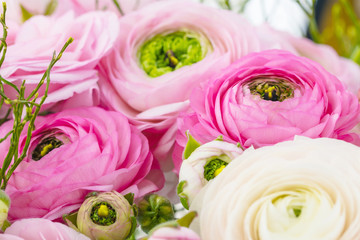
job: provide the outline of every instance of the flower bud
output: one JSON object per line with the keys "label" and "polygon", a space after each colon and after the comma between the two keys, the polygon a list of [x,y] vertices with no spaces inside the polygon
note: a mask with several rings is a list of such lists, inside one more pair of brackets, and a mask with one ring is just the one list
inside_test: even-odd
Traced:
{"label": "flower bud", "polygon": [[170,201],[164,197],[160,196],[156,194],[149,194],[144,197],[138,204],[138,216],[137,218],[142,230],[147,233],[154,227],[159,224],[174,219],[174,212],[173,207]]}
{"label": "flower bud", "polygon": [[179,176],[179,182],[177,190],[181,202],[186,209],[188,209],[195,196],[207,183],[209,181],[217,176],[227,165],[230,161],[242,153],[242,149],[238,146],[231,143],[225,142],[220,138],[202,145],[198,144],[189,134],[188,136],[189,140],[184,152],[184,160],[181,166]]}
{"label": "flower bud", "polygon": [[3,228],[4,223],[7,221],[7,218],[10,205],[10,199],[7,195],[3,190],[0,190],[0,228]]}
{"label": "flower bud", "polygon": [[92,239],[113,240],[120,240],[125,239],[132,234],[136,226],[136,221],[132,207],[124,196],[115,191],[100,193],[97,195],[88,197],[81,206],[78,212],[76,224],[79,231]]}

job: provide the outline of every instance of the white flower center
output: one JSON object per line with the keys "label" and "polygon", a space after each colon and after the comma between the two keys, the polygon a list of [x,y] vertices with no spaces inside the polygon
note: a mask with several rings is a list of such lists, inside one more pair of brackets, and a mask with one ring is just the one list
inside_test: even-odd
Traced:
{"label": "white flower center", "polygon": [[302,186],[291,190],[278,191],[262,198],[255,204],[258,208],[255,220],[255,230],[260,240],[265,240],[275,239],[279,240],[302,239],[330,239],[328,233],[331,233],[336,235],[341,233],[341,228],[337,231],[333,227],[337,225],[341,226],[344,221],[344,217],[341,213],[341,209],[338,204],[335,204],[328,194],[320,189]]}

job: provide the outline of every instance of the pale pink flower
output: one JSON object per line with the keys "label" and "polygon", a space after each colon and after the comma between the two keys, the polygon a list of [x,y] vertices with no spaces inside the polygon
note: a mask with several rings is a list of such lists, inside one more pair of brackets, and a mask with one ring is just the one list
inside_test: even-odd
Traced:
{"label": "pale pink flower", "polygon": [[[4,235],[0,235],[0,237],[0,239],[17,240],[55,240],[59,239],[64,240],[90,240],[89,238],[65,225],[60,223],[50,221],[50,220],[38,218],[31,218],[15,221],[11,226],[7,228]],[[2,239],[1,236],[7,236]]]}
{"label": "pale pink flower", "polygon": [[[123,194],[133,192],[137,198],[151,192],[159,190],[163,184],[163,175],[149,150],[148,142],[138,129],[128,123],[128,119],[120,113],[94,108],[81,108],[68,110],[44,117],[38,117],[35,124],[36,128],[33,132],[27,156],[21,163],[11,177],[5,192],[11,197],[11,207],[9,211],[9,218],[14,219],[34,217],[40,217],[52,220],[57,219],[63,215],[79,208],[83,201],[86,194],[93,191],[108,191],[115,190]],[[9,148],[9,141],[0,144],[0,154],[2,161]],[[5,124],[0,127],[1,136],[11,129],[11,124]],[[26,131],[20,140],[20,151],[24,147]]]}
{"label": "pale pink flower", "polygon": [[[125,113],[142,130],[146,130],[146,134],[152,143],[155,156],[159,159],[166,159],[174,143],[174,135],[176,130],[175,121],[178,113],[188,107],[188,99],[192,89],[238,58],[258,49],[258,43],[252,34],[252,28],[243,17],[237,14],[188,1],[165,1],[152,4],[139,10],[126,15],[120,19],[121,32],[116,45],[111,53],[100,62],[102,78],[99,83],[103,104],[111,109]],[[201,44],[202,53],[206,55],[203,59],[191,65],[187,65],[157,77],[150,77],[143,69],[139,62],[139,51],[143,44],[148,40],[159,34],[168,34],[178,31],[185,31],[198,38]]]}
{"label": "pale pink flower", "polygon": [[149,238],[149,240],[200,240],[200,237],[192,230],[188,228],[179,226],[180,227],[162,227],[154,231]]}
{"label": "pale pink flower", "polygon": [[[322,66],[304,57],[299,57],[284,51],[276,50],[270,50],[251,54],[241,59],[217,75],[209,82],[193,91],[190,102],[192,110],[182,116],[178,121],[179,128],[177,138],[177,142],[173,156],[176,167],[180,165],[182,152],[186,142],[185,131],[189,130],[190,134],[201,143],[209,141],[220,135],[224,136],[224,140],[236,143],[239,142],[246,148],[251,146],[260,147],[291,139],[296,135],[301,135],[313,138],[322,137],[336,138],[359,144],[359,136],[348,132],[359,122],[360,107],[356,96],[347,90],[343,84],[333,75],[327,72]],[[265,95],[267,91],[272,93]]]}
{"label": "pale pink flower", "polygon": [[[72,12],[71,12],[56,18],[43,16],[36,16],[25,22],[20,28],[14,43],[8,47],[5,61],[0,71],[2,77],[15,84],[20,86],[22,80],[26,80],[26,91],[29,92],[35,88],[49,64],[54,50],[58,53],[68,38],[72,37],[74,40],[63,54],[61,59],[56,63],[51,72],[51,83],[48,96],[45,102],[44,110],[53,107],[59,110],[60,109],[72,107],[97,105],[99,101],[99,95],[97,83],[98,79],[98,74],[96,67],[99,61],[112,47],[118,33],[119,28],[118,24],[117,17],[114,13],[96,12],[88,13],[76,18]],[[16,93],[10,88],[6,88],[5,91],[10,98],[15,96]],[[44,86],[40,90],[40,98],[44,91]]]}

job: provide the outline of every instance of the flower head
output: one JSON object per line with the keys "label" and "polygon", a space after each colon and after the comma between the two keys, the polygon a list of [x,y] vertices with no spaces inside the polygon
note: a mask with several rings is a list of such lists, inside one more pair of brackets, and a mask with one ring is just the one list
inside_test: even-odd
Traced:
{"label": "flower head", "polygon": [[179,177],[179,183],[177,192],[184,207],[188,209],[195,197],[208,182],[220,174],[225,167],[236,157],[242,153],[242,149],[238,146],[224,141],[220,138],[196,147],[191,153],[186,151],[189,146],[195,140],[190,136],[188,136],[189,140],[185,149],[186,154],[180,168]]}
{"label": "flower head", "polygon": [[[41,217],[53,220],[59,218],[63,215],[79,208],[84,198],[89,192],[98,191],[105,192],[115,190],[123,194],[133,192],[136,198],[143,196],[162,187],[163,181],[163,175],[149,150],[148,141],[121,113],[109,111],[95,107],[90,108],[80,108],[64,111],[44,117],[38,117],[35,123],[36,128],[33,132],[29,146],[27,156],[19,165],[11,177],[5,192],[12,198],[12,206],[9,212],[10,220],[33,217]],[[0,156],[6,156],[10,142],[5,141],[0,144]],[[20,137],[19,150],[21,152],[26,142],[26,132]],[[5,124],[0,127],[0,132],[8,132],[12,124]],[[27,211],[22,211],[26,205]]]}
{"label": "flower head", "polygon": [[175,165],[178,169],[181,163],[180,154],[184,148],[186,141],[185,132],[189,129],[189,133],[201,143],[205,143],[221,135],[227,141],[235,143],[240,142],[244,148],[265,146],[292,139],[296,135],[301,135],[313,138],[320,137],[327,137],[340,139],[359,144],[359,137],[349,131],[359,122],[360,108],[356,95],[346,90],[345,86],[335,77],[318,64],[306,58],[297,56],[285,51],[271,50],[257,53],[252,53],[231,65],[220,74],[215,76],[205,85],[193,91],[190,101],[192,109],[183,115],[178,121],[179,131],[173,157]]}
{"label": "flower head", "polygon": [[131,235],[136,226],[136,221],[134,218],[134,210],[126,198],[120,194],[114,191],[110,192],[99,193],[98,195],[88,197],[81,206],[77,214],[77,227],[79,231],[92,239],[115,240],[120,240],[125,239]]}
{"label": "flower head", "polygon": [[188,109],[188,100],[192,89],[212,76],[218,71],[247,53],[258,50],[258,43],[252,34],[252,28],[241,15],[213,8],[189,1],[161,1],[126,15],[120,19],[120,26],[121,32],[113,51],[100,62],[101,78],[99,83],[103,104],[111,109],[125,113],[149,138],[154,149],[154,156],[161,161],[170,157],[169,153],[173,145],[176,126],[176,119],[180,111]]}
{"label": "flower head", "polygon": [[359,177],[360,149],[356,146],[341,140],[326,138],[313,139],[298,136],[292,141],[287,141],[271,146],[254,149],[246,149],[243,154],[236,158],[224,169],[222,173],[206,186],[196,197],[192,206],[192,210],[199,211],[199,225],[202,239],[277,239],[281,240],[290,239],[356,239],[360,232],[358,215],[360,183]]}

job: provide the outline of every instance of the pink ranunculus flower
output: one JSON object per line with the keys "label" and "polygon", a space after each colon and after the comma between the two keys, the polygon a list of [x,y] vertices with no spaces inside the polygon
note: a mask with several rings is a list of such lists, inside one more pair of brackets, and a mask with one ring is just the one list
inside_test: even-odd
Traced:
{"label": "pink ranunculus flower", "polygon": [[333,75],[327,72],[322,66],[306,58],[296,56],[286,51],[274,50],[262,51],[264,52],[250,54],[230,66],[205,85],[193,91],[190,102],[192,110],[182,116],[177,123],[179,127],[176,146],[173,155],[175,165],[179,168],[181,163],[181,154],[186,143],[185,133],[188,129],[191,135],[200,142],[204,143],[222,134],[225,141],[234,142],[240,142],[244,148],[251,146],[260,147],[291,139],[296,135],[301,135],[313,138],[322,137],[336,138],[359,144],[359,135],[348,133],[359,121],[360,107],[356,96],[347,90],[343,84]]}
{"label": "pink ranunculus flower", "polygon": [[216,72],[250,52],[258,50],[258,43],[252,34],[252,28],[243,17],[237,14],[188,1],[162,1],[126,15],[120,19],[121,32],[116,45],[111,53],[100,62],[102,77],[99,83],[103,104],[113,110],[123,112],[137,124],[141,130],[146,130],[154,150],[155,156],[159,159],[166,159],[173,145],[176,130],[175,121],[180,111],[188,108],[188,100],[191,90],[201,82],[205,81]]}
{"label": "pink ranunculus flower", "polygon": [[288,33],[276,30],[265,24],[256,28],[256,31],[260,40],[262,49],[281,49],[286,50],[298,55],[306,57],[319,63],[328,71],[333,74],[346,85],[347,89],[357,95],[360,88],[360,67],[352,60],[339,56],[335,50],[331,46],[323,44],[318,44],[306,38],[296,37]]}
{"label": "pink ranunculus flower", "polygon": [[[26,82],[25,86],[27,92],[32,91],[39,82],[43,74],[46,70],[50,62],[54,49],[58,53],[67,40],[72,37],[74,40],[63,54],[61,59],[56,63],[51,72],[51,84],[49,90],[48,96],[45,102],[45,109],[52,107],[58,110],[66,108],[81,106],[90,106],[99,104],[99,92],[97,84],[98,78],[98,74],[96,67],[99,61],[112,47],[118,34],[119,29],[117,16],[113,13],[97,12],[88,13],[76,18],[71,11],[59,17],[34,16],[23,24],[16,36],[15,43],[9,46],[7,52],[5,61],[0,71],[2,77],[19,86],[25,78]],[[5,91],[10,98],[15,96],[16,92],[10,88],[6,88]],[[42,96],[45,88],[43,86],[40,90],[40,97]]]}
{"label": "pink ranunculus flower", "polygon": [[[5,234],[1,235],[0,234],[0,239],[17,240],[55,240],[59,239],[64,240],[90,240],[88,237],[78,232],[63,224],[51,221],[46,219],[36,218],[25,219],[19,220],[15,222],[9,227],[5,230]],[[3,235],[7,236],[5,238],[1,238]]]}
{"label": "pink ranunculus flower", "polygon": [[162,227],[154,231],[148,239],[151,240],[200,240],[200,237],[192,230],[188,228],[179,226],[177,227]]}
{"label": "pink ranunculus flower", "polygon": [[[58,218],[79,208],[88,193],[94,191],[108,191],[115,190],[123,194],[131,192],[140,197],[150,192],[159,190],[163,184],[163,175],[157,163],[150,152],[147,139],[137,128],[129,124],[127,118],[120,113],[95,107],[71,109],[44,117],[38,117],[35,123],[36,128],[33,132],[27,156],[16,169],[7,185],[6,192],[11,199],[11,207],[9,213],[9,220],[33,217],[40,217],[52,220]],[[0,144],[0,156],[2,160],[9,149],[9,141]],[[2,135],[10,130],[13,125],[4,123],[0,129]],[[20,140],[20,152],[25,145],[25,132]]]}

